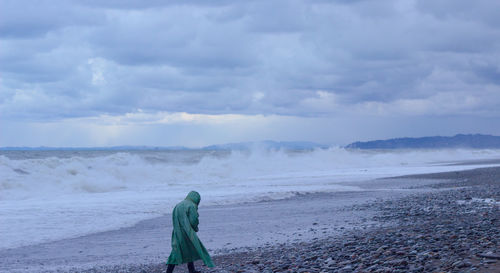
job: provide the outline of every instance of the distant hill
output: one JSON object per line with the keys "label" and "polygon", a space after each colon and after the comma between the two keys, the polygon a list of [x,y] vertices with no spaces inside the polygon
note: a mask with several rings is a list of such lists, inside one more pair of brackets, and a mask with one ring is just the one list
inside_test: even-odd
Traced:
{"label": "distant hill", "polygon": [[257,148],[257,149],[270,150],[278,150],[282,149],[289,150],[306,150],[321,149],[325,149],[329,147],[328,145],[318,144],[318,143],[298,141],[294,142],[289,142],[267,141],[262,141],[258,142],[251,142],[233,143],[207,146],[202,148],[204,150],[249,150]]}
{"label": "distant hill", "polygon": [[464,148],[479,149],[500,148],[500,136],[476,134],[458,134],[451,137],[436,136],[415,138],[397,138],[385,140],[379,140],[363,142],[355,142],[345,146],[345,148],[352,149],[431,149],[454,148]]}

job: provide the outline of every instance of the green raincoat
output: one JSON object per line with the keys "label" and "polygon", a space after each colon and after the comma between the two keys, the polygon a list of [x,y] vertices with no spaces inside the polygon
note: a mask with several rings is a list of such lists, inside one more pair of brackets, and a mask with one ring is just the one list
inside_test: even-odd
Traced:
{"label": "green raincoat", "polygon": [[198,205],[201,199],[199,193],[194,191],[191,191],[184,200],[176,205],[172,214],[173,227],[171,243],[172,245],[172,251],[168,259],[167,264],[181,264],[191,262],[202,259],[204,264],[210,267],[215,267],[210,256],[198,237],[196,233],[198,230]]}

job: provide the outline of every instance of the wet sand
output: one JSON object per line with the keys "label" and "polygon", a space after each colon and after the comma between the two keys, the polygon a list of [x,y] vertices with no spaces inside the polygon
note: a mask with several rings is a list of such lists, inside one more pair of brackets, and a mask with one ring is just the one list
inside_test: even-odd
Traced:
{"label": "wet sand", "polygon": [[[324,245],[335,245],[349,239],[353,233],[373,232],[391,226],[404,217],[380,218],[381,212],[388,210],[399,201],[434,194],[448,198],[442,192],[450,188],[459,188],[474,185],[486,191],[490,187],[499,187],[500,167],[467,171],[413,176],[358,182],[361,191],[306,194],[283,200],[260,202],[229,206],[220,206],[200,207],[200,237],[211,253],[218,267],[210,272],[232,272],[239,267],[249,272],[273,272],[281,258],[271,258],[278,253],[297,251],[301,253],[310,252],[311,242],[320,242]],[[46,271],[65,272],[160,272],[165,270],[164,263],[170,251],[171,216],[167,214],[162,217],[143,221],[132,227],[48,243],[0,251],[0,272],[42,272]],[[322,267],[329,257],[325,257],[320,266],[308,268],[310,272],[336,272]],[[262,252],[271,257],[267,266],[261,259],[255,263],[255,257],[262,257]],[[290,263],[283,271],[293,268],[298,269],[297,264]],[[400,211],[400,207],[393,207],[394,212]],[[330,256],[334,256],[334,251],[329,249]],[[276,253],[267,252],[277,248]],[[175,272],[184,272],[177,268]],[[415,207],[420,204],[415,201]]]}

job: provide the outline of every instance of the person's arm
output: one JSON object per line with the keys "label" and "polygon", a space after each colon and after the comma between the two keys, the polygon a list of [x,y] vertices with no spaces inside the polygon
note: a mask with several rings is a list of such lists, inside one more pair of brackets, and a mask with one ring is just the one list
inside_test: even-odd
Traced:
{"label": "person's arm", "polygon": [[196,231],[194,232],[198,232],[198,226],[199,222],[198,218],[199,216],[196,207],[192,206],[191,206],[188,211],[188,216],[191,227]]}

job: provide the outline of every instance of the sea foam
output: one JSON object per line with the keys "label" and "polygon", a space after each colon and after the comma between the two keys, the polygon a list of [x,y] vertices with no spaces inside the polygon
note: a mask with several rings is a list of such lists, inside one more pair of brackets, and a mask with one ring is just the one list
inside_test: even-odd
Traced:
{"label": "sea foam", "polygon": [[449,162],[499,158],[500,150],[441,150],[365,151],[331,148],[308,151],[294,151],[257,149],[249,151],[201,151],[81,152],[54,151],[45,153],[33,152],[0,155],[0,217],[2,221],[0,228],[0,248],[9,248],[71,237],[128,226],[141,220],[169,213],[174,205],[185,197],[190,190],[198,190],[202,196],[202,205],[229,204],[290,197],[298,193],[328,191],[353,191],[359,188],[337,183],[409,174],[459,170],[479,166],[450,165]]}

